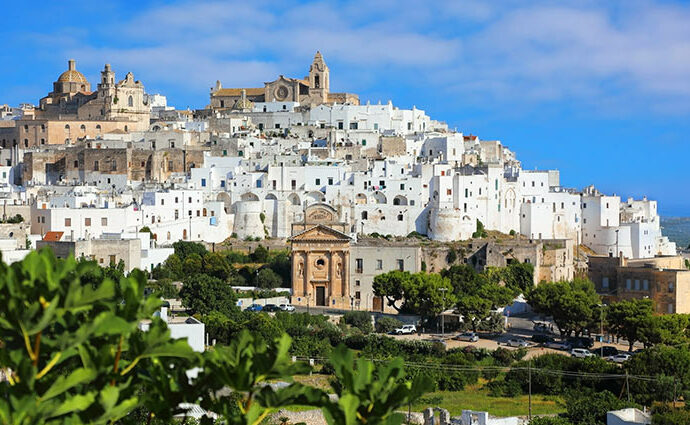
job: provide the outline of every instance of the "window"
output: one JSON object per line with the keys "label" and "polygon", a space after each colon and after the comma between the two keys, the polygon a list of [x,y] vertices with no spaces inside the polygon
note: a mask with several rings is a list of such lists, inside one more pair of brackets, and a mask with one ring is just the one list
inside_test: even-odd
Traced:
{"label": "window", "polygon": [[116,255],[109,255],[109,263],[112,267],[113,266],[116,264]]}
{"label": "window", "polygon": [[646,280],[643,280],[642,288],[644,291],[648,291],[649,289],[649,281],[645,279]]}
{"label": "window", "polygon": [[668,285],[668,293],[673,293],[674,291],[674,284],[673,282],[669,282]]}
{"label": "window", "polygon": [[296,188],[296,180],[291,180],[291,186],[292,190],[295,190]]}
{"label": "window", "polygon": [[355,286],[357,287],[361,286],[361,284],[360,280],[355,280]]}
{"label": "window", "polygon": [[328,185],[333,185],[333,179],[334,178],[330,177],[328,179]]}
{"label": "window", "polygon": [[603,279],[602,277],[602,288],[604,289],[608,289],[609,287],[609,279],[608,277],[604,277]]}
{"label": "window", "polygon": [[99,171],[99,161],[95,160],[97,161],[94,161],[94,163],[93,170],[95,171]]}
{"label": "window", "polygon": [[101,225],[103,226],[107,226],[108,224],[108,218],[106,217],[102,217],[101,220]]}
{"label": "window", "polygon": [[636,291],[639,291],[640,289],[640,281],[639,279],[635,279],[634,284],[635,282],[635,286],[634,286]]}
{"label": "window", "polygon": [[631,290],[632,288],[632,280],[630,279],[626,279],[626,288],[627,290]]}
{"label": "window", "polygon": [[397,267],[399,271],[404,271],[404,259],[398,259],[396,260],[397,264]]}
{"label": "window", "polygon": [[452,195],[452,189],[447,189],[447,195],[450,195],[448,196]]}
{"label": "window", "polygon": [[203,178],[201,180],[201,185],[202,187],[206,187],[206,180],[207,179]]}
{"label": "window", "polygon": [[179,219],[179,210],[176,209],[174,212],[174,214],[175,220]]}
{"label": "window", "polygon": [[78,160],[75,160],[74,163],[74,168],[78,168]]}
{"label": "window", "polygon": [[344,130],[344,123],[341,121],[339,121],[338,124],[338,129],[342,130],[343,128]]}
{"label": "window", "polygon": [[188,203],[190,203],[191,205],[192,201],[192,197],[190,197],[192,196],[188,197]]}
{"label": "window", "polygon": [[133,97],[130,95],[128,98],[128,105],[129,107],[133,107],[134,105]]}
{"label": "window", "polygon": [[320,180],[321,179],[317,178],[315,180],[315,185],[318,185],[316,186],[320,185]]}
{"label": "window", "polygon": [[355,260],[356,271],[354,272],[358,273],[362,273],[363,271],[363,259],[359,258]]}
{"label": "window", "polygon": [[170,160],[168,162],[168,171],[172,171],[173,167],[173,162],[174,161]]}
{"label": "window", "polygon": [[670,303],[667,306],[667,310],[669,314],[673,314],[674,310],[674,305]]}
{"label": "window", "polygon": [[223,188],[225,187],[226,183],[226,181],[225,180],[221,180],[220,183],[220,187]]}
{"label": "window", "polygon": [[85,226],[91,226],[91,218],[85,218]]}
{"label": "window", "polygon": [[64,223],[65,221],[65,227],[71,227],[71,218],[65,218]]}
{"label": "window", "polygon": [[360,300],[361,296],[360,291],[356,291],[355,295],[355,299]]}
{"label": "window", "polygon": [[111,171],[116,171],[117,169],[117,164],[116,160],[113,160],[111,164]]}
{"label": "window", "polygon": [[397,217],[398,221],[403,221],[403,214],[399,214]]}
{"label": "window", "polygon": [[405,188],[404,184],[402,182],[400,185],[400,190],[404,190]]}
{"label": "window", "polygon": [[383,261],[381,259],[377,259],[376,262],[376,270],[382,270],[383,268]]}
{"label": "window", "polygon": [[361,219],[363,220],[367,220],[368,218],[368,212],[366,211],[362,211],[361,215]]}

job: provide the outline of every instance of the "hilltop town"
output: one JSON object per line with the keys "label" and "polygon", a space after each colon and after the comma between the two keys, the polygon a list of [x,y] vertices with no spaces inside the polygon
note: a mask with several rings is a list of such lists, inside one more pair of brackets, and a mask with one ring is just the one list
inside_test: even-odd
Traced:
{"label": "hilltop town", "polygon": [[[690,389],[684,369],[679,395],[668,364],[689,364],[686,346],[690,332],[690,263],[662,232],[656,200],[604,194],[594,186],[572,188],[562,185],[559,170],[524,170],[519,155],[501,142],[451,129],[419,108],[401,109],[392,102],[363,102],[356,93],[330,91],[330,69],[318,51],[303,78],[279,77],[254,87],[225,87],[220,80],[212,86],[205,109],[181,110],[168,105],[165,94],[150,94],[131,71],[118,81],[113,65],[105,64],[95,89],[72,59],[37,105],[0,106],[0,255],[0,285],[3,338],[0,343],[10,355],[0,356],[0,390],[26,401],[0,405],[0,413],[51,418],[69,414],[90,424],[96,411],[104,424],[127,417],[135,423],[186,423],[187,418],[238,419],[236,423],[356,423],[342,418],[355,412],[362,424],[388,417],[402,423],[401,409],[407,408],[407,423],[520,424],[532,421],[535,391],[534,424],[650,424],[649,406],[658,418]],[[47,376],[59,383],[68,369],[70,384],[27,386]],[[87,407],[72,410],[71,393]],[[60,390],[63,405],[50,404]],[[502,410],[487,398],[502,399]]]}
{"label": "hilltop town", "polygon": [[[72,253],[96,260],[101,265],[124,263],[125,271],[137,268],[150,271],[168,258],[176,241],[197,241],[217,246],[260,240],[270,246],[291,245],[293,303],[379,311],[387,308],[372,290],[373,276],[392,270],[437,271],[445,267],[449,249],[461,254],[458,261],[472,264],[477,270],[514,263],[531,263],[535,268],[534,282],[572,279],[577,273],[587,273],[589,258],[597,257],[594,283],[603,295],[643,297],[665,292],[649,282],[649,269],[631,267],[652,263],[666,285],[670,278],[677,289],[689,283],[672,260],[659,265],[657,259],[676,255],[676,246],[662,235],[656,200],[623,198],[598,191],[594,186],[579,189],[564,187],[558,170],[523,170],[518,154],[500,141],[451,130],[416,107],[401,110],[392,103],[362,104],[357,94],[331,92],[330,69],[318,51],[303,78],[280,77],[259,87],[225,88],[219,80],[210,90],[208,107],[198,110],[179,110],[167,105],[165,95],[149,94],[130,71],[118,82],[113,66],[105,64],[95,90],[71,60],[38,105],[4,106],[0,111],[2,234],[2,256],[7,261],[18,261],[31,249],[49,245],[62,257]],[[663,313],[687,309],[675,298],[658,305]],[[378,249],[384,237],[391,249]],[[622,272],[635,274],[623,283]]]}

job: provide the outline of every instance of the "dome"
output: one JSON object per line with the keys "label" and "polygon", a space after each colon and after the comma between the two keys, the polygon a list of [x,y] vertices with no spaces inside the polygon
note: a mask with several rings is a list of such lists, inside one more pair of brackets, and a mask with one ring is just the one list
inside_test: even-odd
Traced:
{"label": "dome", "polygon": [[86,83],[87,81],[85,77],[81,72],[74,70],[67,70],[60,75],[57,81],[60,82],[73,82]]}
{"label": "dome", "polygon": [[88,82],[84,75],[80,72],[76,70],[75,60],[68,60],[68,70],[62,73],[58,78],[57,82],[69,82],[86,83]]}

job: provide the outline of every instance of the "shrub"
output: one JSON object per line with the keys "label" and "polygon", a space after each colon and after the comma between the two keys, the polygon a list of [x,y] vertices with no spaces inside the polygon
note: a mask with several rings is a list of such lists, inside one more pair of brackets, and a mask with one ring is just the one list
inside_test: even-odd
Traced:
{"label": "shrub", "polygon": [[360,330],[362,333],[367,334],[371,333],[373,331],[373,327],[371,321],[371,316],[368,312],[360,311],[351,311],[346,313],[342,316],[341,321],[347,324]]}
{"label": "shrub", "polygon": [[368,345],[368,340],[366,336],[362,334],[354,334],[345,338],[344,342],[347,347],[354,350],[362,350]]}
{"label": "shrub", "polygon": [[375,329],[377,333],[389,333],[402,326],[402,322],[397,319],[389,317],[379,317],[376,321]]}
{"label": "shrub", "polygon": [[451,247],[448,252],[446,258],[448,264],[450,264],[454,263],[457,259],[457,254],[456,250],[452,247]]}

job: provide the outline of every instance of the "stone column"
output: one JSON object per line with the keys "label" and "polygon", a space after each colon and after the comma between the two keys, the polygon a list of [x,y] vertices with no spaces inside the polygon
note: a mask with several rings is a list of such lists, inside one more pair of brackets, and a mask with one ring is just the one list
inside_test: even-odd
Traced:
{"label": "stone column", "polygon": [[350,251],[343,251],[343,257],[342,268],[343,266],[342,274],[343,296],[348,297],[351,295],[350,284],[350,268],[349,261]]}
{"label": "stone column", "polygon": [[329,307],[333,302],[329,299],[334,296],[334,292],[333,288],[337,281],[336,273],[335,271],[336,269],[337,253],[332,250],[331,249],[328,256],[329,260],[328,283]]}
{"label": "stone column", "polygon": [[311,259],[308,251],[303,255],[304,261],[304,289],[305,297],[307,297],[310,304],[311,304],[311,299],[309,283],[309,278],[311,274]]}

